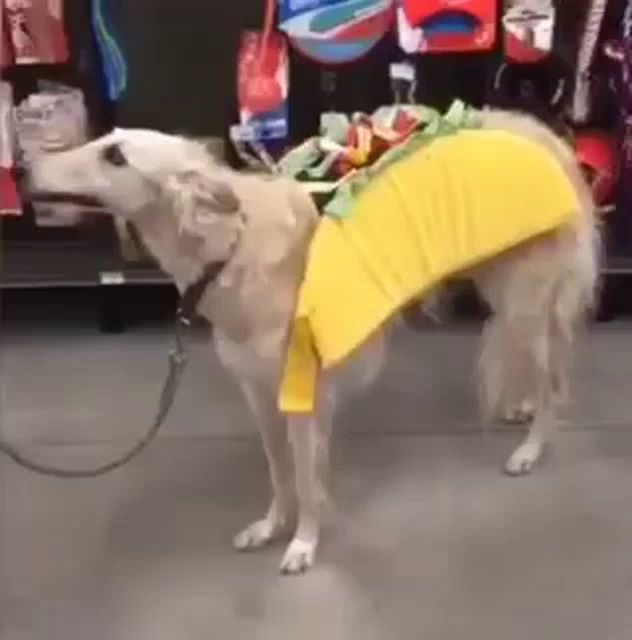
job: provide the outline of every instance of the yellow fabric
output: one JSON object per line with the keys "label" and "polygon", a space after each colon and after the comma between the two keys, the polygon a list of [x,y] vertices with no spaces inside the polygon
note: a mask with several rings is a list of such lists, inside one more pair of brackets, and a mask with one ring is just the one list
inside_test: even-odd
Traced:
{"label": "yellow fabric", "polygon": [[322,218],[312,242],[289,341],[287,361],[279,395],[279,408],[285,413],[312,412],[318,372],[339,362],[360,345],[386,320],[414,297],[419,296],[443,279],[529,239],[570,222],[579,211],[576,193],[556,159],[543,147],[521,137],[503,131],[465,130],[433,141],[383,171],[356,197],[351,214],[343,219]]}

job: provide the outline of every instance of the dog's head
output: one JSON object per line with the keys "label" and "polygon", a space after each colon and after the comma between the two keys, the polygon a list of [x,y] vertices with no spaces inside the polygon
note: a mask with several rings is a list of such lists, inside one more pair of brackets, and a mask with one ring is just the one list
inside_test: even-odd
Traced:
{"label": "dog's head", "polygon": [[241,224],[240,211],[241,203],[226,178],[229,173],[208,154],[202,143],[150,130],[116,129],[112,133],[74,149],[45,156],[33,163],[26,177],[26,189],[32,202],[71,205],[86,213],[106,213],[139,224],[144,223],[181,242],[177,249],[210,260],[223,258],[234,242]]}
{"label": "dog's head", "polygon": [[87,210],[102,211],[131,220],[165,197],[189,199],[189,209],[198,198],[201,205],[220,213],[236,211],[240,204],[231,189],[214,174],[211,160],[202,145],[194,141],[149,130],[116,129],[112,133],[75,149],[49,155],[34,163],[28,175],[27,189],[32,200],[37,202],[74,204]]}

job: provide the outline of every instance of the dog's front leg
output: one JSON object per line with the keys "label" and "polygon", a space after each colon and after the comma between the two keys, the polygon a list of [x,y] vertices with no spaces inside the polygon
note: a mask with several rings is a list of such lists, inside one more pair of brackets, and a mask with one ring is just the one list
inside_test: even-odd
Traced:
{"label": "dog's front leg", "polygon": [[294,459],[295,479],[298,504],[298,519],[295,535],[288,547],[281,563],[281,572],[289,574],[296,574],[305,572],[313,563],[319,539],[321,502],[323,497],[318,478],[318,428],[316,416],[310,414],[291,416],[288,420],[288,431]]}
{"label": "dog's front leg", "polygon": [[260,548],[282,535],[289,532],[295,521],[295,497],[292,462],[285,417],[280,414],[276,407],[276,395],[269,389],[262,385],[244,383],[242,387],[253,412],[262,437],[264,449],[268,463],[273,496],[269,509],[264,517],[252,523],[234,537],[234,546],[239,550],[246,551]]}

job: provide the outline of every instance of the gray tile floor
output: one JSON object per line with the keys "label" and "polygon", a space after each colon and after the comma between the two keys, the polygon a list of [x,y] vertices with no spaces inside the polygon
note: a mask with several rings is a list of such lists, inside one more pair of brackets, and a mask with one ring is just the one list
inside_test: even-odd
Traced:
{"label": "gray tile floor", "polygon": [[[348,408],[338,421],[333,479],[336,510],[326,530],[316,569],[302,578],[281,578],[276,572],[281,546],[249,556],[231,552],[230,535],[261,511],[267,499],[265,465],[243,401],[198,338],[191,365],[164,434],[142,457],[118,473],[95,481],[56,481],[32,476],[0,460],[0,639],[5,640],[322,639],[529,640],[630,640],[632,628],[632,325],[599,326],[589,337],[579,358],[576,403],[545,462],[529,478],[509,479],[500,474],[501,463],[520,438],[514,429],[498,429],[483,437],[473,394],[474,330],[465,328],[397,335],[387,371],[377,389]],[[144,428],[160,385],[168,333],[162,330],[133,330],[121,336],[100,336],[92,330],[2,331],[2,432],[34,455],[64,465],[95,463],[120,452]]]}

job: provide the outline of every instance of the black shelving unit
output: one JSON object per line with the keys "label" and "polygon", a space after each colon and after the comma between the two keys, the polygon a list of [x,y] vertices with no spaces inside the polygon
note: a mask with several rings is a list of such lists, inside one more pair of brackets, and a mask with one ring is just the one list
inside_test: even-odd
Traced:
{"label": "black shelving unit", "polygon": [[602,274],[605,276],[625,276],[632,275],[632,256],[608,256],[602,270]]}
{"label": "black shelving unit", "polygon": [[[112,220],[108,218],[87,221],[72,227],[60,228],[37,226],[32,209],[25,203],[23,214],[15,218],[0,218],[0,294],[4,291],[59,289],[93,289],[98,291],[100,328],[105,331],[122,330],[125,326],[125,308],[121,301],[121,293],[126,285],[170,287],[172,282],[152,261],[128,262],[121,255],[118,238]],[[3,78],[12,85],[16,103],[37,89],[38,80],[49,80],[80,88],[83,92],[89,117],[91,133],[96,136],[109,130],[115,124],[115,106],[108,101],[104,93],[101,65],[90,26],[90,4],[79,0],[69,0],[65,5],[66,30],[71,51],[71,59],[67,64],[14,66],[3,69]]]}
{"label": "black shelving unit", "polygon": [[125,305],[120,294],[125,286],[151,286],[172,287],[172,281],[152,261],[128,262],[121,257],[118,240],[111,220],[106,218],[69,228],[35,228],[32,215],[25,213],[20,219],[1,221],[0,256],[0,294],[4,291],[58,289],[95,289],[98,294],[98,326],[104,332],[121,332],[126,325]]}
{"label": "black shelving unit", "polygon": [[50,243],[29,241],[22,242],[16,241],[12,242],[5,247],[0,265],[0,289],[78,288],[101,286],[114,286],[122,284],[141,285],[167,285],[172,282],[165,274],[151,263],[128,263],[115,254],[101,249],[81,240],[63,240]]}

